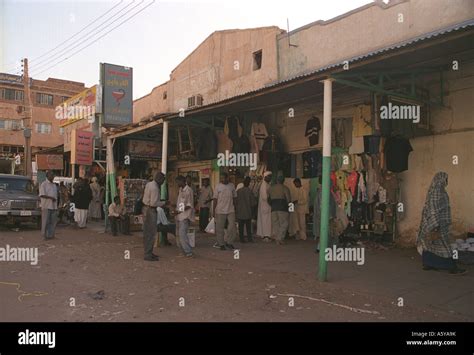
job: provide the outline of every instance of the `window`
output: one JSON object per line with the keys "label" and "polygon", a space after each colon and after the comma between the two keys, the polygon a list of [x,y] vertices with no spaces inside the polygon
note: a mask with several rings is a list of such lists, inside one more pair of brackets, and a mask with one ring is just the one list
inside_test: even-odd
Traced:
{"label": "window", "polygon": [[188,98],[188,107],[192,107],[195,106],[195,96],[192,96]]}
{"label": "window", "polygon": [[23,101],[23,92],[22,90],[8,89],[1,89],[0,94],[0,98],[6,100],[19,101]]}
{"label": "window", "polygon": [[52,124],[50,123],[41,123],[39,122],[35,124],[35,127],[36,133],[45,134],[51,134],[52,130]]}
{"label": "window", "polygon": [[163,100],[166,100],[167,98],[167,91],[164,91],[163,94]]}
{"label": "window", "polygon": [[253,53],[253,71],[261,69],[262,63],[262,50],[260,50]]}
{"label": "window", "polygon": [[36,99],[37,104],[39,104],[51,106],[53,105],[53,95],[41,93],[37,93],[37,101]]}
{"label": "window", "polygon": [[64,127],[60,127],[59,130],[59,134],[62,135],[64,134]]}
{"label": "window", "polygon": [[18,130],[22,128],[22,121],[20,120],[2,119],[0,121],[0,129],[11,130]]}

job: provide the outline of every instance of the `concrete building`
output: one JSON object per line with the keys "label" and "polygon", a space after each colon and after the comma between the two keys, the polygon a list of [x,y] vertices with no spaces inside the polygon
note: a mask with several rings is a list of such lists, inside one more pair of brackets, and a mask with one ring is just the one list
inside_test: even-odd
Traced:
{"label": "concrete building", "polygon": [[[332,120],[352,118],[356,105],[368,105],[372,107],[371,121],[374,125],[379,118],[380,102],[388,97],[418,105],[424,110],[421,124],[410,130],[409,138],[413,150],[409,156],[409,169],[397,175],[400,181],[399,202],[403,203],[403,212],[398,214],[396,242],[412,246],[415,240],[428,187],[436,171],[446,171],[450,177],[449,191],[453,218],[453,235],[465,233],[472,225],[470,213],[474,207],[472,146],[474,130],[472,112],[474,88],[472,79],[474,3],[468,0],[393,0],[386,4],[382,0],[374,2],[327,21],[318,21],[287,33],[277,28],[265,28],[266,35],[257,38],[268,41],[264,44],[252,42],[252,30],[215,32],[173,71],[168,82],[154,89],[152,93],[136,101],[134,122],[145,120],[111,136],[161,140],[163,122],[169,122],[170,129],[188,126],[208,125],[218,131],[223,129],[223,119],[232,115],[240,116],[245,130],[254,122],[266,123],[269,132],[281,137],[284,153],[295,154],[321,149],[324,137],[321,129],[319,144],[310,147],[305,136],[306,123],[313,113],[322,118],[324,93],[321,80],[332,79]],[[173,174],[184,172],[183,166],[200,170],[211,162],[190,162],[182,160],[172,163]],[[252,62],[245,61],[258,52],[260,47],[268,48],[263,52],[262,68],[268,64],[264,72],[255,73]],[[240,73],[231,70],[234,57],[247,70]],[[203,99],[199,105],[187,99],[201,94]],[[225,37],[237,40],[235,53]],[[187,120],[180,119],[179,112],[184,107]],[[277,55],[268,61],[267,52]],[[217,45],[222,51],[223,55],[216,55]],[[177,142],[170,139],[170,147]],[[309,186],[309,178],[303,183]],[[240,43],[238,39],[249,43]]]}
{"label": "concrete building", "polygon": [[[33,160],[36,153],[46,148],[50,148],[63,144],[62,130],[60,129],[59,122],[55,117],[55,107],[68,98],[85,89],[83,83],[51,78],[44,81],[31,79],[31,88],[32,118],[30,125],[32,134],[31,141]],[[23,160],[24,147],[23,124],[24,90],[21,76],[1,73],[0,78],[0,156],[3,160],[10,159],[19,153]]]}
{"label": "concrete building", "polygon": [[277,69],[277,56],[276,37],[284,31],[275,26],[258,28],[216,31],[207,38],[171,72],[169,81],[154,88],[151,93],[134,101],[134,122],[160,114],[178,111],[209,104],[239,95],[262,87],[266,84],[278,80]]}

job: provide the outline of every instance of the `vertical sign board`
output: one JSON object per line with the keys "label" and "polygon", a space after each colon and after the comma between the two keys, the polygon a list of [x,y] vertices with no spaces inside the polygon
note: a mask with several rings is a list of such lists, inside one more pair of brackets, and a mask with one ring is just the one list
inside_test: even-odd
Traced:
{"label": "vertical sign board", "polygon": [[80,130],[74,130],[72,135],[71,148],[71,164],[82,165],[92,165],[93,157],[93,144],[94,136],[93,132],[84,131]]}
{"label": "vertical sign board", "polygon": [[132,122],[133,116],[133,106],[132,102],[133,98],[133,69],[128,67],[104,63],[101,66],[101,82],[103,89],[102,93],[103,111],[103,125],[108,126],[117,126],[126,125]]}

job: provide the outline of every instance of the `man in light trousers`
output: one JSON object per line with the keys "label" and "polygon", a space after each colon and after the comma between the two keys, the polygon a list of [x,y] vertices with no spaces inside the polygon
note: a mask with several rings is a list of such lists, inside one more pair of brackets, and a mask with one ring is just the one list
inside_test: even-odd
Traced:
{"label": "man in light trousers", "polygon": [[194,205],[194,195],[190,186],[186,184],[186,178],[180,175],[175,179],[179,188],[179,193],[176,206],[176,218],[179,240],[179,245],[186,257],[193,257],[193,254],[188,235],[188,230],[190,225],[194,220],[195,216]]}
{"label": "man in light trousers", "polygon": [[[228,174],[224,172],[225,173],[221,173],[221,181],[217,186],[214,192],[214,210],[216,225],[216,235],[217,241],[214,247],[223,250],[229,249],[234,250],[235,248],[232,244],[236,236],[235,215],[235,205],[234,200],[237,196],[235,189],[234,184],[229,182]],[[224,240],[224,232],[226,220],[228,224],[227,231],[227,241]]]}
{"label": "man in light trousers", "polygon": [[39,196],[41,199],[41,207],[42,213],[41,217],[42,221],[42,225],[41,232],[42,236],[45,240],[54,239],[55,235],[55,230],[57,222],[58,190],[57,185],[53,182],[54,178],[54,174],[52,171],[48,171],[46,175],[46,180],[40,185],[39,192]]}

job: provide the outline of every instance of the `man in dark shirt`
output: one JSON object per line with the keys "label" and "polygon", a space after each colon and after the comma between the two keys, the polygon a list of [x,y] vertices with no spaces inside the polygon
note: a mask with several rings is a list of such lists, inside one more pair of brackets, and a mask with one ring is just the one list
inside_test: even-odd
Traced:
{"label": "man in dark shirt", "polygon": [[236,207],[236,217],[238,221],[239,227],[239,237],[241,242],[244,243],[245,242],[244,235],[244,225],[246,228],[248,242],[253,242],[251,223],[252,217],[252,209],[256,204],[256,199],[249,187],[251,179],[247,176],[243,181],[244,187],[237,190]]}

